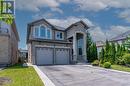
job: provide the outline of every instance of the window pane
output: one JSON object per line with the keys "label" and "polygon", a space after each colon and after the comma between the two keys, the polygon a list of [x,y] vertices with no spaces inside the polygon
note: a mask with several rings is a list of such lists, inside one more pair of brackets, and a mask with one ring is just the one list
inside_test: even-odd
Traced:
{"label": "window pane", "polygon": [[59,38],[60,34],[59,36],[59,32],[57,32],[57,38]]}
{"label": "window pane", "polygon": [[38,37],[39,35],[39,28],[37,27],[35,27],[35,37]]}
{"label": "window pane", "polygon": [[42,26],[40,28],[40,37],[46,37],[46,33],[45,28],[46,27]]}
{"label": "window pane", "polygon": [[60,39],[62,39],[62,33],[60,33]]}
{"label": "window pane", "polygon": [[79,48],[79,55],[82,55],[82,48]]}
{"label": "window pane", "polygon": [[62,32],[57,32],[56,35],[56,39],[57,39],[61,40],[63,37],[63,36]]}
{"label": "window pane", "polygon": [[47,38],[51,38],[51,34],[49,33],[51,33],[49,29],[47,31]]}

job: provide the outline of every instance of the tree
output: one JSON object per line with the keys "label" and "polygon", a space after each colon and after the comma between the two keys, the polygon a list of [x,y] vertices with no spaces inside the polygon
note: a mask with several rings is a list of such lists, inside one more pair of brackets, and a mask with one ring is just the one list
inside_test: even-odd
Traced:
{"label": "tree", "polygon": [[120,44],[118,43],[117,42],[117,47],[116,56],[117,58],[121,56],[121,53],[122,49]]}
{"label": "tree", "polygon": [[90,49],[90,57],[88,59],[89,62],[93,62],[93,61],[98,59],[97,56],[98,58],[97,53],[97,48],[95,43],[91,44],[91,45],[89,49]]}
{"label": "tree", "polygon": [[[101,57],[100,62],[102,63],[106,62],[110,62],[110,63],[114,64],[116,55],[116,47],[114,43],[110,43],[107,39],[106,42],[106,44],[104,50],[103,48],[100,54],[100,59]],[[103,58],[103,56],[104,56],[104,57]]]}
{"label": "tree", "polygon": [[124,44],[123,43],[122,46],[123,48],[122,49],[125,53],[126,49]]}
{"label": "tree", "polygon": [[111,57],[110,61],[113,65],[114,64],[116,55],[116,47],[114,43],[112,43],[111,46]]}
{"label": "tree", "polygon": [[105,63],[104,62],[104,58],[105,52],[103,47],[99,55],[99,59],[101,64]]}
{"label": "tree", "polygon": [[97,52],[97,48],[95,43],[93,42],[89,32],[87,30],[87,36],[86,45],[86,49],[87,53],[86,51],[87,57],[88,62],[93,62],[93,61],[98,59],[97,56],[98,58]]}
{"label": "tree", "polygon": [[104,60],[105,62],[109,60],[110,52],[109,48],[110,50],[110,45],[108,40],[106,40],[105,51]]}
{"label": "tree", "polygon": [[127,39],[123,44],[125,48],[125,51],[128,52],[129,52],[130,46],[130,36],[128,36]]}
{"label": "tree", "polygon": [[97,60],[98,59],[97,48],[95,43],[93,43],[93,47],[94,49],[93,53],[94,55],[94,59],[92,60]]}
{"label": "tree", "polygon": [[87,59],[90,63],[91,53],[91,46],[93,42],[89,32],[87,30],[87,34],[86,45],[86,49],[87,53],[86,51]]}

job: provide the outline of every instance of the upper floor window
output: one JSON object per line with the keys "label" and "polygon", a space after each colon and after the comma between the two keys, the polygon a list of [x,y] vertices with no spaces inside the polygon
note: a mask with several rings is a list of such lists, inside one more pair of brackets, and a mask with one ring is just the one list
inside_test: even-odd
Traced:
{"label": "upper floor window", "polygon": [[46,36],[46,28],[43,26],[41,26],[40,29],[40,37],[41,37],[45,38]]}
{"label": "upper floor window", "polygon": [[38,38],[51,39],[51,29],[43,26],[35,26],[34,29],[34,35],[37,39]]}
{"label": "upper floor window", "polygon": [[51,30],[49,29],[47,29],[47,38],[49,38],[50,40],[51,36]]}
{"label": "upper floor window", "polygon": [[34,32],[35,37],[39,37],[39,27],[35,27]]}
{"label": "upper floor window", "polygon": [[63,32],[59,32],[61,31],[57,32],[56,33],[56,39],[61,40],[63,40]]}

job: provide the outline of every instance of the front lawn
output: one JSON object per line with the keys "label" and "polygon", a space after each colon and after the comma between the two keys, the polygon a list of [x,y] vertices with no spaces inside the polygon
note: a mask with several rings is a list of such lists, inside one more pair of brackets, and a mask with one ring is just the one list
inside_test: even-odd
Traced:
{"label": "front lawn", "polygon": [[23,67],[23,66],[19,64],[11,67],[9,67],[1,71],[0,72],[0,77],[5,77],[10,79],[12,81],[10,83],[3,85],[6,86],[44,86],[41,80],[38,76],[34,69],[32,68],[34,67]]}
{"label": "front lawn", "polygon": [[130,68],[125,66],[117,65],[112,65],[111,68],[115,70],[123,71],[130,72]]}

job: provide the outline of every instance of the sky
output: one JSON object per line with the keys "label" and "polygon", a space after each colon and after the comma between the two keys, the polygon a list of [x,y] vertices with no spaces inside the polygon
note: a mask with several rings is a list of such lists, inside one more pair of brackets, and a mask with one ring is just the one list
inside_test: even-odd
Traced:
{"label": "sky", "polygon": [[20,37],[19,48],[26,49],[26,46],[27,24],[33,21],[43,18],[47,20],[52,24],[66,28],[73,23],[82,20],[91,28],[87,31],[89,31],[94,41],[105,41],[106,39],[110,39],[120,34],[129,30],[130,30],[130,0],[16,0],[15,7],[16,8],[15,13],[16,23],[18,31]]}

